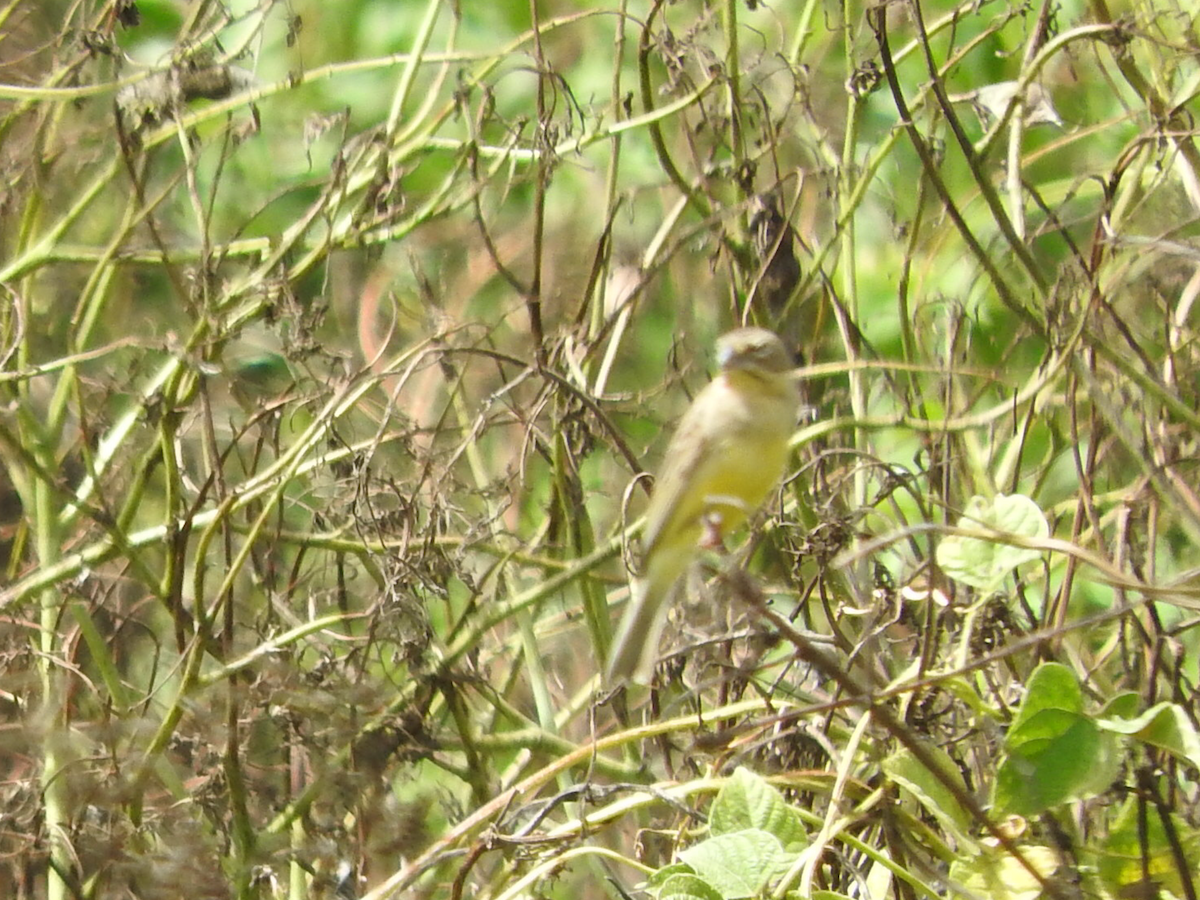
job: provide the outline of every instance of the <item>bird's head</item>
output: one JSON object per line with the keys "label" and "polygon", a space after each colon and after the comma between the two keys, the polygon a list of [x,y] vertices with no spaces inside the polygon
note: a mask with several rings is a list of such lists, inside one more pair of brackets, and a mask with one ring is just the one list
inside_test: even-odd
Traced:
{"label": "bird's head", "polygon": [[762,375],[777,375],[789,371],[793,365],[788,353],[779,337],[772,332],[759,327],[745,327],[727,333],[720,337],[717,344],[717,360],[723,372],[742,371]]}

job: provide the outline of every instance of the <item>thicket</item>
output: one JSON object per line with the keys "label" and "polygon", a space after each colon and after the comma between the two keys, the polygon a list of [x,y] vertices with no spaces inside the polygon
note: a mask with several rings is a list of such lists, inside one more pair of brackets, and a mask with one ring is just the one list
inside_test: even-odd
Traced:
{"label": "thicket", "polygon": [[[1200,842],[1197,718],[1200,372],[1194,307],[1200,288],[1197,13],[1186,2],[907,2],[328,0],[8,0],[0,5],[0,895],[13,898],[618,897],[642,884],[664,897],[1195,898]],[[637,558],[636,528],[671,425],[709,376],[714,337],[742,321],[776,329],[795,350],[807,405],[786,482],[726,555],[704,554],[675,613],[653,690],[611,692],[597,679]]]}

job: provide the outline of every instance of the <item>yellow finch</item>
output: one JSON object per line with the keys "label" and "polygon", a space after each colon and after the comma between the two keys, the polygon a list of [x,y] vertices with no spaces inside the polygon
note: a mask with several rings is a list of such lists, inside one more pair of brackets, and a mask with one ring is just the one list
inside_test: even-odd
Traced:
{"label": "yellow finch", "polygon": [[739,525],[757,510],[784,470],[799,405],[799,394],[790,373],[791,361],[779,337],[762,328],[742,328],[723,335],[718,342],[719,374],[697,396],[682,418],[671,441],[648,508],[642,544],[644,550],[642,568],[610,654],[606,675],[609,685],[631,680],[646,685],[652,677],[670,598],[700,544],[717,546],[725,532]]}

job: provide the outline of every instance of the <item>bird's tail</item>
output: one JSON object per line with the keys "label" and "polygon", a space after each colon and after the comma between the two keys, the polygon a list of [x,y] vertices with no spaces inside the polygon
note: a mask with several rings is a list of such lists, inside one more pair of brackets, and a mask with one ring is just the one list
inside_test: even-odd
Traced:
{"label": "bird's tail", "polygon": [[635,580],[629,605],[624,614],[610,653],[605,676],[606,684],[613,686],[626,682],[648,685],[652,680],[662,634],[666,624],[667,614],[681,567],[673,560],[663,566],[664,560],[656,560],[641,577]]}

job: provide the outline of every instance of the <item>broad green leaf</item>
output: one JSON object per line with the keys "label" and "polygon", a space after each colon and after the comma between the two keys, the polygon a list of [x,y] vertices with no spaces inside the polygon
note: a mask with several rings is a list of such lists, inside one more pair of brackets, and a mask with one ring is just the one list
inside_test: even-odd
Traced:
{"label": "broad green leaf", "polygon": [[[1180,869],[1171,841],[1167,836],[1161,817],[1151,808],[1144,820],[1144,832],[1139,824],[1138,803],[1132,796],[1124,804],[1099,848],[1097,871],[1110,896],[1133,896],[1143,881],[1143,871],[1166,895],[1185,896]],[[1193,874],[1200,870],[1200,833],[1181,818],[1171,815],[1170,820],[1184,858],[1184,866]]]}
{"label": "broad green leaf", "polygon": [[1056,663],[1043,663],[1033,673],[1026,684],[1026,693],[1012,725],[1014,730],[1026,720],[1045,710],[1059,710],[1072,713],[1081,713],[1083,709],[1082,691],[1075,675],[1069,667]]}
{"label": "broad green leaf", "polygon": [[[971,817],[961,806],[944,783],[908,750],[902,750],[884,761],[883,768],[889,778],[912,796],[946,828],[960,838],[968,835],[971,824]],[[933,745],[927,745],[926,750],[935,757],[943,773],[966,791],[966,786],[958,769],[945,751]]]}
{"label": "broad green leaf", "polygon": [[753,896],[772,879],[784,873],[794,859],[794,854],[787,853],[774,835],[761,829],[746,829],[742,831],[711,837],[683,851],[679,855],[703,880],[714,887],[725,900],[733,900]]}
{"label": "broad green leaf", "polygon": [[[950,577],[984,591],[993,590],[1012,569],[1022,564],[1040,558],[1040,551],[1010,545],[991,539],[950,535],[941,541],[937,550],[937,563]],[[1049,525],[1043,513],[1034,501],[1023,495],[998,494],[990,500],[976,495],[971,499],[957,524],[959,528],[979,530],[983,528],[1031,539],[1046,538],[1049,533]]]}
{"label": "broad green leaf", "polygon": [[1082,694],[1074,674],[1062,665],[1050,663],[1040,666],[1030,678],[1026,696],[1005,739],[1005,756],[998,768],[993,789],[993,802],[998,811],[1025,816],[1031,816],[1070,800],[1083,798],[1103,791],[1116,776],[1120,764],[1117,741],[1109,734],[1101,731],[1094,718],[1083,712]]}
{"label": "broad green leaf", "polygon": [[1131,719],[1137,716],[1142,703],[1141,696],[1135,692],[1127,691],[1118,694],[1107,701],[1097,713],[1097,719]]}
{"label": "broad green leaf", "polygon": [[[999,848],[987,848],[982,852],[954,863],[950,869],[950,878],[966,889],[966,895],[996,900],[1036,900],[1042,893],[1041,883],[1019,860]],[[1049,878],[1059,866],[1061,857],[1051,849],[1040,846],[1022,846],[1021,851],[1024,856],[1044,878]]]}
{"label": "broad green leaf", "polygon": [[1149,744],[1172,753],[1195,766],[1200,767],[1200,738],[1185,711],[1175,704],[1163,701],[1135,718],[1117,717],[1106,717],[1097,720],[1099,727],[1105,730],[1135,737]]}
{"label": "broad green leaf", "polygon": [[740,766],[715,798],[709,816],[709,827],[713,835],[732,833],[754,828],[761,829],[774,835],[783,847],[790,850],[798,850],[807,844],[807,835],[802,821],[797,813],[776,789],[759,776]]}
{"label": "broad green leaf", "polygon": [[1179,756],[1195,766],[1200,767],[1200,738],[1192,722],[1183,709],[1175,704],[1164,704],[1165,708],[1155,715],[1148,726],[1135,736],[1141,740]]}
{"label": "broad green leaf", "polygon": [[686,873],[675,873],[665,880],[657,893],[658,900],[724,900],[721,894],[713,887],[697,875]]}
{"label": "broad green leaf", "polygon": [[1016,746],[1010,749],[998,768],[993,793],[993,802],[998,811],[1025,816],[1031,816],[1092,791],[1095,762],[1103,756],[1098,728],[1082,716],[1052,710],[1041,712],[1009,736],[1016,739]]}
{"label": "broad green leaf", "polygon": [[689,865],[681,863],[672,863],[662,867],[650,874],[647,878],[646,885],[655,890],[665,884],[667,879],[678,874],[695,874]]}

